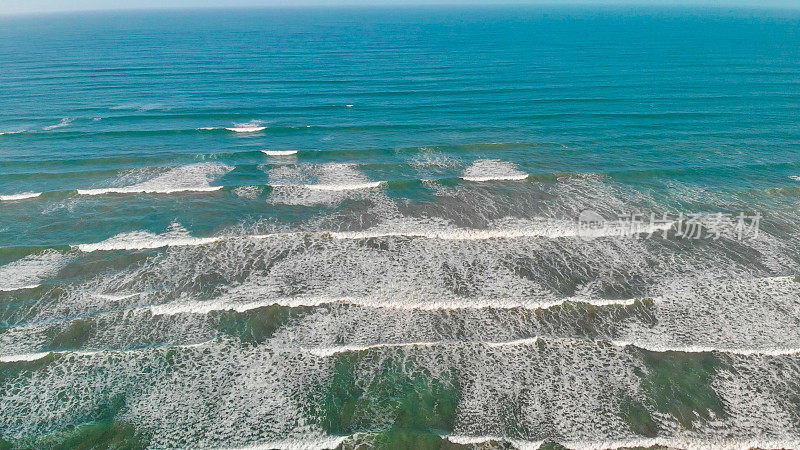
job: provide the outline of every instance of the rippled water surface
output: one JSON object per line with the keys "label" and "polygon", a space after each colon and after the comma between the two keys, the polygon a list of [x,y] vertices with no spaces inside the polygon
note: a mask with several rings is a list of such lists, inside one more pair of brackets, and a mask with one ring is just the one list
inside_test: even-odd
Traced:
{"label": "rippled water surface", "polygon": [[355,447],[437,448],[467,446],[600,448],[662,445],[687,448],[798,447],[800,438],[800,14],[789,11],[521,8],[429,8],[118,13],[0,18],[0,448],[72,447],[87,442],[124,448]]}

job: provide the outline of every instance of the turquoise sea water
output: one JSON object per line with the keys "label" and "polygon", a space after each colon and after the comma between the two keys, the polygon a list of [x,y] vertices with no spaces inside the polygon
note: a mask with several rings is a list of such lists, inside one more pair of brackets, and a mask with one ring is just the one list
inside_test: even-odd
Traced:
{"label": "turquoise sea water", "polygon": [[[594,448],[631,446],[800,447],[800,254],[800,13],[790,11],[657,9],[461,8],[129,12],[0,18],[0,447],[235,448],[528,446]],[[620,217],[638,217],[644,223],[619,237]],[[586,216],[609,220],[600,230],[581,228]],[[649,216],[666,219],[655,234]]]}

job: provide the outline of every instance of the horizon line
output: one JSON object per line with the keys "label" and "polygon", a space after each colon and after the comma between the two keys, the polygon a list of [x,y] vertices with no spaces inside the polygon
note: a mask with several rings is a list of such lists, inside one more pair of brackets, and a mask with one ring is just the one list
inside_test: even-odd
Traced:
{"label": "horizon line", "polygon": [[649,2],[645,0],[604,0],[597,2],[590,0],[579,0],[566,3],[555,0],[525,0],[516,2],[488,3],[478,0],[443,0],[431,3],[423,0],[412,0],[389,4],[372,4],[353,1],[338,3],[329,3],[311,0],[307,3],[290,5],[280,4],[217,6],[200,5],[194,6],[156,6],[71,9],[60,9],[44,11],[24,11],[0,12],[0,18],[107,13],[146,12],[220,11],[267,10],[340,9],[401,9],[422,8],[441,9],[465,7],[487,8],[528,7],[573,9],[578,8],[588,9],[641,8],[656,10],[666,10],[670,9],[704,11],[800,11],[800,4],[751,4],[747,2],[734,2],[729,5],[711,4],[699,5],[689,0],[680,0],[674,4],[663,1]]}

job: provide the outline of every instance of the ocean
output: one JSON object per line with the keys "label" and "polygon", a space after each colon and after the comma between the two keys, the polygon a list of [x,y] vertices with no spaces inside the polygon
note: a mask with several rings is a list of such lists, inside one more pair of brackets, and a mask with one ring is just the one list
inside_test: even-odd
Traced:
{"label": "ocean", "polygon": [[800,12],[788,10],[528,7],[337,8],[120,12],[0,17],[0,448],[609,448],[662,446],[690,448],[800,448],[800,87]]}

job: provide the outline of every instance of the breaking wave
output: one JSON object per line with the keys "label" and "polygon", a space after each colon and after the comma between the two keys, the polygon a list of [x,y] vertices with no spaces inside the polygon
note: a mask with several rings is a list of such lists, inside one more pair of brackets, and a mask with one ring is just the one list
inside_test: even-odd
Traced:
{"label": "breaking wave", "polygon": [[86,252],[120,250],[131,250],[152,249],[164,247],[203,245],[219,241],[222,237],[214,237],[200,238],[192,237],[187,230],[178,224],[173,224],[168,231],[162,234],[156,234],[144,231],[136,231],[119,234],[101,242],[88,244],[77,244],[76,247],[81,251]]}
{"label": "breaking wave", "polygon": [[207,192],[219,190],[223,186],[211,186],[210,183],[220,176],[232,171],[234,167],[216,163],[201,163],[177,167],[135,184],[111,187],[90,189],[77,189],[78,194],[85,195],[99,195],[111,193],[127,194],[132,193],[171,193],[192,191],[197,192]]}
{"label": "breaking wave", "polygon": [[512,163],[493,159],[486,159],[476,161],[466,169],[462,175],[462,178],[467,181],[473,181],[477,182],[509,180],[516,181],[528,179],[528,174],[521,171]]}
{"label": "breaking wave", "polygon": [[35,288],[46,278],[56,274],[67,261],[67,257],[56,251],[50,250],[44,252],[27,256],[15,261],[0,266],[0,291],[8,291]]}
{"label": "breaking wave", "polygon": [[41,192],[26,192],[22,193],[4,195],[0,195],[0,201],[12,201],[21,200],[39,197],[41,194]]}
{"label": "breaking wave", "polygon": [[288,156],[297,154],[299,152],[296,150],[261,150],[262,153],[269,156]]}

